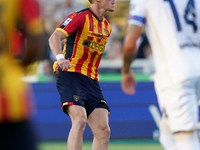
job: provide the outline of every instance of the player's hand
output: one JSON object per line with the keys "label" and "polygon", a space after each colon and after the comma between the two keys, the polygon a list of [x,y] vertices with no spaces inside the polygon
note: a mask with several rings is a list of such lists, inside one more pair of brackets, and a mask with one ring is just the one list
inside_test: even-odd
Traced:
{"label": "player's hand", "polygon": [[134,95],[135,93],[135,89],[136,83],[133,72],[131,71],[127,72],[129,73],[122,72],[122,76],[121,87],[123,91],[123,92],[129,95]]}
{"label": "player's hand", "polygon": [[65,69],[70,69],[71,67],[70,61],[66,59],[62,58],[57,61],[58,63],[58,64],[62,70]]}

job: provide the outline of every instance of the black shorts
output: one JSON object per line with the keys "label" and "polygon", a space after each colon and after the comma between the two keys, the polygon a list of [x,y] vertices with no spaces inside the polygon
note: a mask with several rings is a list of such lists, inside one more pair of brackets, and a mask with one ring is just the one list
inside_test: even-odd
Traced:
{"label": "black shorts", "polygon": [[35,133],[32,125],[31,122],[27,121],[20,121],[22,122],[10,123],[0,123],[0,150],[35,150],[37,149]]}
{"label": "black shorts", "polygon": [[110,112],[109,108],[107,105],[102,93],[102,91],[99,85],[99,82],[88,77],[79,73],[74,72],[60,71],[57,80],[57,89],[60,95],[61,102],[63,111],[68,115],[66,107],[70,105],[77,105],[81,106],[85,108],[87,113],[87,116],[89,116],[94,109],[97,108],[103,108],[107,109],[110,114]]}

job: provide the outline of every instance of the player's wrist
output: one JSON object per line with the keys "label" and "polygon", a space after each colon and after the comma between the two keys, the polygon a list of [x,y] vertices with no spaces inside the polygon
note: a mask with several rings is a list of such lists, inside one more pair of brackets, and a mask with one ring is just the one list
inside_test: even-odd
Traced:
{"label": "player's wrist", "polygon": [[128,67],[123,66],[121,70],[122,75],[123,74],[126,74],[130,72],[131,69]]}
{"label": "player's wrist", "polygon": [[56,55],[57,62],[59,59],[60,59],[64,58],[63,54],[60,54]]}

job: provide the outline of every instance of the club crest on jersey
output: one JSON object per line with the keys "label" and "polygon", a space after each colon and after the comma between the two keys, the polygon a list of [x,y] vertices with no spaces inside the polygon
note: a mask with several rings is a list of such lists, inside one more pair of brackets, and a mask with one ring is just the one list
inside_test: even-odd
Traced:
{"label": "club crest on jersey", "polygon": [[67,20],[62,24],[66,26],[72,19],[68,18],[67,19]]}
{"label": "club crest on jersey", "polygon": [[74,100],[77,102],[79,100],[79,96],[75,95],[73,95]]}

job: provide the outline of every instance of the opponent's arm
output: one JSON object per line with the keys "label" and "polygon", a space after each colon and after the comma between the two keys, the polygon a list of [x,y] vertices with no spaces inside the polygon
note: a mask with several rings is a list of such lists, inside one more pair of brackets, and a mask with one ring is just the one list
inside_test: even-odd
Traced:
{"label": "opponent's arm", "polygon": [[126,33],[123,45],[123,65],[121,73],[122,73],[122,89],[126,94],[133,95],[135,92],[135,85],[136,83],[133,74],[133,72],[130,67],[132,62],[133,62],[136,57],[137,53],[136,42],[140,35],[141,35],[142,27],[134,25],[128,25],[127,33]]}
{"label": "opponent's arm", "polygon": [[132,62],[136,57],[137,53],[136,42],[140,35],[141,35],[142,27],[134,25],[128,25],[128,29],[124,40],[123,47],[123,65],[122,72],[127,73],[130,71],[130,66]]}
{"label": "opponent's arm", "polygon": [[66,38],[66,36],[63,32],[59,30],[55,30],[53,34],[50,36],[49,40],[49,44],[52,52],[57,59],[58,63],[62,70],[63,69],[67,69],[71,68],[71,64],[70,64],[69,60],[65,59],[63,55],[61,41],[62,43],[62,40]]}

